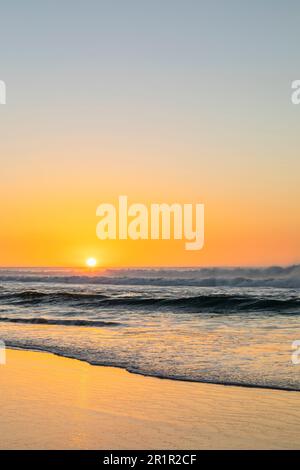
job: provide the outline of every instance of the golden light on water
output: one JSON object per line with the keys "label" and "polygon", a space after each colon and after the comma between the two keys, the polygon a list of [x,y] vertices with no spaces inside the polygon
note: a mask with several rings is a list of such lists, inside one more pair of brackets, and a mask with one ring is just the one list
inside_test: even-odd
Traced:
{"label": "golden light on water", "polygon": [[86,262],[87,267],[91,268],[96,267],[97,263],[97,260],[95,258],[91,257],[87,259]]}

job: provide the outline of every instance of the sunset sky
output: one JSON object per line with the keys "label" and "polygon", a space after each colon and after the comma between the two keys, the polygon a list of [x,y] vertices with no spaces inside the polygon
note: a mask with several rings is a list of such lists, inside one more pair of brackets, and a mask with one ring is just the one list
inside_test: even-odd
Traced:
{"label": "sunset sky", "polygon": [[[0,165],[1,185],[0,266],[82,266],[88,256],[95,257],[101,266],[182,266],[290,264],[300,262],[299,174],[300,106],[291,105],[291,82],[300,78],[299,47],[299,25],[300,5],[298,1],[255,0],[250,3],[242,1],[159,0],[66,1],[56,2],[29,1],[0,4],[0,78],[7,84],[7,105],[0,105]],[[183,241],[99,241],[96,236],[96,207],[103,202],[116,202],[120,194],[126,194],[131,202],[205,203],[205,245],[202,251],[185,251]]]}

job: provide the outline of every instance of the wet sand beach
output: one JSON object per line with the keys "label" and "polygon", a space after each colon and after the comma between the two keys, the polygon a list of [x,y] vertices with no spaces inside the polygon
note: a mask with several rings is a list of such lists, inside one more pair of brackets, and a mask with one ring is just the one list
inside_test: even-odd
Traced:
{"label": "wet sand beach", "polygon": [[0,366],[1,431],[0,449],[192,449],[296,449],[300,447],[300,393],[292,392],[164,380],[132,374],[124,370],[110,367],[92,366],[84,362],[60,357],[46,353],[8,349],[7,354],[7,364]]}

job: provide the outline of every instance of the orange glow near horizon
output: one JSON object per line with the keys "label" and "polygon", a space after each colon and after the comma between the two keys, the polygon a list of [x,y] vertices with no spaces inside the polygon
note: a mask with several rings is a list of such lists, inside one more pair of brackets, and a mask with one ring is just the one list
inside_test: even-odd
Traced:
{"label": "orange glow near horizon", "polygon": [[[299,262],[297,257],[298,243],[297,233],[287,226],[281,225],[280,220],[271,220],[273,216],[256,213],[254,208],[243,211],[241,207],[230,208],[220,207],[221,218],[216,207],[213,211],[206,203],[205,244],[201,251],[185,251],[183,240],[136,241],[130,240],[102,241],[96,238],[96,226],[97,220],[93,213],[93,204],[88,218],[85,211],[72,214],[64,218],[64,212],[60,210],[48,220],[42,213],[31,214],[21,233],[13,220],[7,220],[6,231],[2,227],[0,265],[5,266],[45,266],[82,267],[93,252],[93,258],[101,261],[101,267],[175,266],[221,266],[291,264]],[[55,219],[55,225],[50,223]]]}
{"label": "orange glow near horizon", "polygon": [[[257,162],[239,174],[229,174],[225,164],[216,172],[213,164],[196,171],[183,169],[180,165],[176,168],[164,168],[159,160],[151,166],[146,157],[142,167],[133,169],[131,165],[125,166],[121,173],[117,172],[109,157],[105,168],[101,159],[84,158],[80,153],[72,167],[67,166],[71,156],[51,159],[51,155],[45,154],[43,164],[20,163],[19,167],[7,168],[0,189],[0,199],[6,203],[2,206],[0,238],[0,266],[31,267],[37,266],[78,267],[85,265],[85,260],[92,256],[101,262],[101,267],[177,266],[223,266],[284,265],[298,263],[300,259],[299,252],[300,222],[297,216],[300,191],[297,182],[298,175],[276,170],[268,182],[265,178],[265,168],[261,168],[261,174],[257,174]],[[199,251],[185,251],[183,241],[162,240],[156,241],[134,241],[130,240],[102,241],[96,237],[96,209],[101,202],[116,203],[120,194],[127,194],[130,203],[139,202],[148,205],[155,203],[205,203],[205,247]]]}

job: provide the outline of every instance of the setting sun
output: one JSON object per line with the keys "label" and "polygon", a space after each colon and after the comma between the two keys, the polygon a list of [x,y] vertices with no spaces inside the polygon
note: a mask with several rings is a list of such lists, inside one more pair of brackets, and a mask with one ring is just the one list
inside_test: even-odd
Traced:
{"label": "setting sun", "polygon": [[86,265],[91,268],[96,266],[97,264],[97,260],[95,258],[91,257],[86,260]]}

